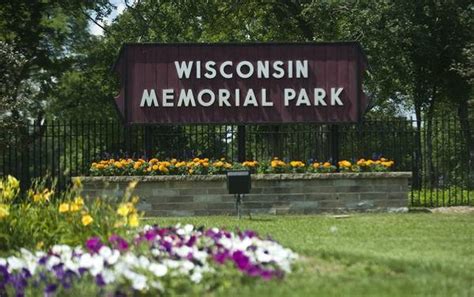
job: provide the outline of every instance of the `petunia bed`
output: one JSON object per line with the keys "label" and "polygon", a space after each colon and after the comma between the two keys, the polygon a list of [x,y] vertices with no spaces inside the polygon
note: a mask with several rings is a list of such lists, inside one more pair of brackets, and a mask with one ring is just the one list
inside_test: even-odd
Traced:
{"label": "petunia bed", "polygon": [[188,225],[182,226],[178,225],[171,227],[146,226],[129,240],[116,235],[110,236],[106,242],[97,237],[92,237],[85,243],[85,247],[73,247],[66,245],[55,245],[48,251],[30,251],[22,248],[19,254],[0,259],[0,295],[14,293],[18,296],[29,295],[43,295],[52,296],[78,292],[82,294],[96,294],[112,296],[145,295],[153,296],[174,293],[184,293],[198,290],[209,291],[224,287],[226,283],[238,280],[263,280],[278,279],[289,273],[298,256],[293,252],[270,239],[261,238],[254,231],[231,232],[217,228],[207,229]]}

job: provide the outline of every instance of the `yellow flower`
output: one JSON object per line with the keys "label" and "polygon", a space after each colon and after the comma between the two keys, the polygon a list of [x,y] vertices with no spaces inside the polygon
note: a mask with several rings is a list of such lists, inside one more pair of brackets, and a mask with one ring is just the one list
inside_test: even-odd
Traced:
{"label": "yellow flower", "polygon": [[380,163],[385,167],[387,167],[387,168],[392,166],[394,163],[393,161],[384,161]]}
{"label": "yellow flower", "polygon": [[42,249],[44,245],[44,242],[42,241],[38,242],[36,245],[36,249]]}
{"label": "yellow flower", "polygon": [[120,162],[116,162],[115,161],[114,166],[118,168],[122,168],[123,167],[123,163]]}
{"label": "yellow flower", "polygon": [[86,226],[92,223],[93,222],[93,218],[90,215],[86,214],[87,215],[83,215],[81,221],[84,226]]}
{"label": "yellow flower", "polygon": [[152,170],[156,171],[159,170],[159,166],[157,165],[153,165],[152,168]]}
{"label": "yellow flower", "polygon": [[59,207],[59,212],[61,213],[65,213],[69,211],[70,209],[70,205],[67,203],[61,203]]}
{"label": "yellow flower", "polygon": [[340,167],[344,167],[348,168],[352,166],[351,162],[350,162],[346,160],[343,160],[339,162],[338,163]]}
{"label": "yellow flower", "polygon": [[14,189],[19,188],[19,184],[20,184],[18,180],[14,177],[10,175],[8,175],[7,180],[10,187]]}
{"label": "yellow flower", "polygon": [[314,168],[317,168],[321,166],[322,165],[318,162],[316,162],[312,164],[313,169]]}
{"label": "yellow flower", "polygon": [[[82,186],[81,179],[76,177],[76,178],[73,179],[73,184],[75,188],[80,188]],[[93,165],[95,164],[94,162]]]}
{"label": "yellow flower", "polygon": [[331,167],[331,163],[327,162],[326,161],[323,165],[323,167],[327,168]]}
{"label": "yellow flower", "polygon": [[179,168],[185,166],[186,166],[186,162],[182,161],[183,162],[177,162],[175,165],[175,167]]}
{"label": "yellow flower", "polygon": [[304,167],[305,165],[303,162],[299,161],[291,161],[290,164],[292,167]]}
{"label": "yellow flower", "polygon": [[0,204],[0,219],[2,219],[8,216],[9,216],[9,206],[5,204]]}
{"label": "yellow flower", "polygon": [[139,224],[139,219],[137,214],[133,214],[129,216],[128,221],[129,225],[132,227],[137,227]]}
{"label": "yellow flower", "polygon": [[127,189],[127,190],[131,190],[135,189],[138,183],[138,182],[139,181],[136,180],[132,181],[128,184]]}
{"label": "yellow flower", "polygon": [[170,160],[171,165],[172,164],[176,164],[177,163],[177,159],[174,158]]}
{"label": "yellow flower", "polygon": [[137,204],[139,201],[139,196],[133,196],[131,202],[133,204]]}
{"label": "yellow flower", "polygon": [[81,209],[81,205],[74,203],[73,202],[70,206],[70,211],[73,212],[79,211]]}
{"label": "yellow flower", "polygon": [[141,162],[136,162],[135,164],[134,162],[133,168],[136,170],[140,168],[142,164]]}
{"label": "yellow flower", "polygon": [[130,210],[128,206],[127,205],[122,203],[117,210],[117,214],[119,214],[121,216],[125,217],[129,214]]}
{"label": "yellow flower", "polygon": [[82,197],[81,196],[77,196],[74,200],[74,203],[82,207],[84,205],[84,201]]}
{"label": "yellow flower", "polygon": [[169,171],[167,167],[163,164],[162,163],[159,167],[159,171],[160,171],[164,173],[168,173]]}

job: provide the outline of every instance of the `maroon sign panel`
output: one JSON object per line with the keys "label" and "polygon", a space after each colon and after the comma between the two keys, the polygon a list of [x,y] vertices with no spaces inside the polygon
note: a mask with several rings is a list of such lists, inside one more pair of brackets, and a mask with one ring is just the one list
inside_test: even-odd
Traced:
{"label": "maroon sign panel", "polygon": [[117,106],[126,123],[147,124],[151,123],[170,124],[199,123],[284,123],[307,122],[332,123],[337,122],[357,122],[367,107],[367,101],[362,91],[362,77],[367,67],[366,58],[359,44],[354,42],[337,43],[264,44],[124,44],[113,70],[119,74],[121,85],[120,93],[116,100]]}

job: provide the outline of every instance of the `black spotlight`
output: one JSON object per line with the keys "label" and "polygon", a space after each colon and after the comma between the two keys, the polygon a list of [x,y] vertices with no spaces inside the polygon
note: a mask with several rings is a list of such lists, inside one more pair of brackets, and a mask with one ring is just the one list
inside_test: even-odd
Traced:
{"label": "black spotlight", "polygon": [[251,185],[251,175],[250,171],[246,170],[232,170],[227,172],[227,186],[229,194],[234,194],[236,206],[237,215],[240,220],[241,217],[241,205],[244,194],[250,193]]}

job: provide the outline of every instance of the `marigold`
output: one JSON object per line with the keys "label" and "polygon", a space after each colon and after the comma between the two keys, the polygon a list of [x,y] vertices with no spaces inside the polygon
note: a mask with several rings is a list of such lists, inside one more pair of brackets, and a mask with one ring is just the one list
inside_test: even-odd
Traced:
{"label": "marigold", "polygon": [[84,226],[88,226],[89,225],[93,222],[93,218],[90,215],[86,214],[87,215],[83,215],[81,221]]}
{"label": "marigold", "polygon": [[159,167],[159,171],[164,173],[168,173],[169,171],[169,170],[165,165],[161,164]]}
{"label": "marigold", "polygon": [[326,161],[323,165],[323,167],[327,168],[331,167],[331,163],[327,162]]}
{"label": "marigold", "polygon": [[338,163],[340,167],[350,168],[352,166],[351,162],[350,162],[346,160],[343,160],[339,162]]}

